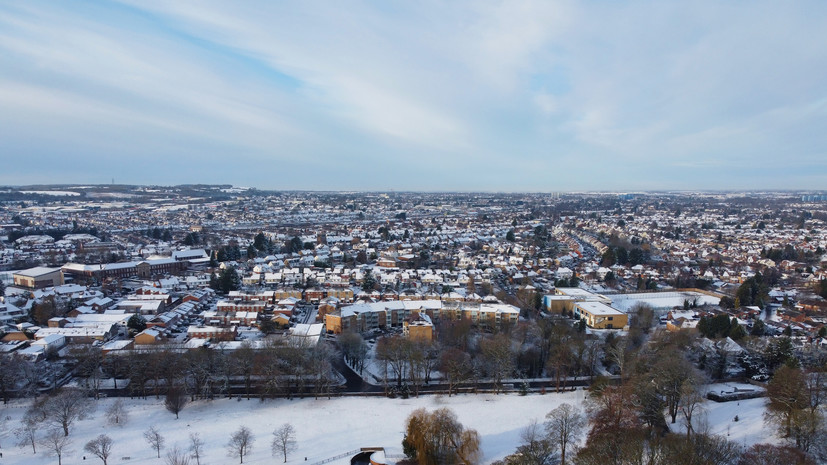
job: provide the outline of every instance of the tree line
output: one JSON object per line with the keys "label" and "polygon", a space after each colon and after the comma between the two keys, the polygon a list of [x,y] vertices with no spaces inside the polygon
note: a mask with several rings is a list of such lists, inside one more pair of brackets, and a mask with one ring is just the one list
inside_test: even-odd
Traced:
{"label": "tree line", "polygon": [[[195,399],[210,399],[220,396],[232,397],[236,395],[268,397],[295,396],[330,396],[335,380],[331,363],[332,351],[325,343],[309,347],[303,345],[269,340],[260,348],[255,348],[247,341],[234,350],[222,349],[222,343],[215,343],[213,348],[204,347],[189,349],[176,345],[159,345],[150,349],[125,351],[121,354],[110,353],[104,356],[99,347],[84,346],[71,349],[66,362],[78,382],[94,398],[100,397],[105,379],[114,380],[114,390],[134,397],[163,396],[170,402],[170,397]],[[46,361],[32,362],[17,356],[4,356],[0,365],[0,394],[6,402],[13,396],[36,396],[47,382],[47,388],[56,389],[65,372],[57,369],[57,365]],[[181,400],[173,400],[174,404],[183,405]]]}

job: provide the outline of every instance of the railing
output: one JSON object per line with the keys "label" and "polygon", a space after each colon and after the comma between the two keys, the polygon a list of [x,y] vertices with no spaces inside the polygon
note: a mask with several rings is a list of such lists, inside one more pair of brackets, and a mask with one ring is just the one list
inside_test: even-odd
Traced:
{"label": "railing", "polygon": [[354,449],[356,450],[349,451],[338,455],[334,457],[328,458],[321,461],[316,462],[311,465],[321,465],[350,456],[356,455],[361,452],[361,449]]}

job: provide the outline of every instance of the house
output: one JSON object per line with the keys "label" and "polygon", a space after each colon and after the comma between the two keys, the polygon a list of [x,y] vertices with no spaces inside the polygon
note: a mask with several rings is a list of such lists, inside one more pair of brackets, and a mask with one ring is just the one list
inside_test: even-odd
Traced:
{"label": "house", "polygon": [[107,309],[113,306],[115,302],[113,299],[106,297],[96,297],[86,301],[85,305],[90,307],[96,312],[102,312]]}
{"label": "house", "polygon": [[312,347],[318,345],[324,328],[324,324],[297,324],[296,326],[290,329],[289,340],[291,344],[301,347]]}
{"label": "house", "polygon": [[233,326],[228,328],[209,326],[189,326],[187,330],[187,337],[190,339],[209,339],[215,341],[233,341],[237,335],[237,328]]}
{"label": "house", "polygon": [[310,302],[317,303],[325,297],[325,291],[322,289],[313,288],[305,290],[305,295],[304,299]]}
{"label": "house", "polygon": [[267,306],[266,302],[260,301],[232,300],[234,301],[221,301],[217,303],[217,310],[225,312],[258,312],[256,313],[264,312]]}
{"label": "house", "polygon": [[17,331],[12,331],[6,332],[2,339],[0,339],[0,342],[6,343],[13,342],[27,342],[30,340],[23,331],[15,330]]}
{"label": "house", "polygon": [[278,327],[284,328],[289,327],[290,323],[290,318],[287,316],[283,314],[279,313],[273,315],[272,320]]}
{"label": "house", "polygon": [[397,266],[396,261],[394,258],[388,257],[382,257],[377,260],[376,265],[381,268],[394,268]]}
{"label": "house", "polygon": [[89,344],[95,341],[103,341],[109,339],[116,333],[114,325],[108,327],[104,325],[97,326],[75,327],[53,328],[41,328],[35,334],[35,340],[43,339],[55,334],[64,336],[67,341],[72,344]]}
{"label": "house", "polygon": [[108,353],[121,354],[126,353],[134,348],[134,340],[113,340],[103,344],[101,347],[101,351],[103,355],[110,354]]}
{"label": "house", "polygon": [[34,341],[27,348],[17,351],[18,354],[32,361],[36,361],[45,357],[48,352],[56,352],[65,346],[67,342],[65,336],[54,334]]}
{"label": "house", "polygon": [[6,302],[0,302],[0,324],[12,324],[27,317],[27,312],[20,308],[16,307],[16,306]]}
{"label": "house", "polygon": [[566,267],[560,267],[555,273],[555,277],[558,279],[570,279],[573,275],[573,271],[570,269]]}
{"label": "house", "polygon": [[132,313],[138,313],[144,315],[155,315],[161,313],[165,310],[165,305],[164,300],[131,300],[122,300],[115,305],[114,309]]}
{"label": "house", "polygon": [[134,339],[134,345],[152,345],[157,344],[162,342],[164,338],[159,330],[152,328],[148,328],[143,331],[137,334]]}

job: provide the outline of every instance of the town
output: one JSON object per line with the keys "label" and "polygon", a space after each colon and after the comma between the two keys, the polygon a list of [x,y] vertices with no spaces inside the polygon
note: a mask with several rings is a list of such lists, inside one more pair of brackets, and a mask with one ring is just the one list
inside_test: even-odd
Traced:
{"label": "town", "polygon": [[[651,393],[658,415],[640,415],[647,427],[667,431],[686,410],[686,387],[724,381],[737,382],[735,391],[706,396],[719,401],[771,396],[777,374],[817,377],[822,391],[827,329],[827,196],[820,192],[448,193],[384,192],[274,192],[224,185],[138,186],[63,186],[6,187],[1,191],[0,308],[0,390],[4,403],[80,389],[89,397],[162,397],[177,416],[188,402],[221,398],[326,398],[358,394],[394,398],[482,393],[524,395],[628,384],[654,375],[660,384]],[[813,439],[825,429],[814,427],[785,435],[801,453],[816,453]],[[787,410],[779,424],[782,431],[795,412]],[[684,419],[687,435],[694,429],[691,416]]]}

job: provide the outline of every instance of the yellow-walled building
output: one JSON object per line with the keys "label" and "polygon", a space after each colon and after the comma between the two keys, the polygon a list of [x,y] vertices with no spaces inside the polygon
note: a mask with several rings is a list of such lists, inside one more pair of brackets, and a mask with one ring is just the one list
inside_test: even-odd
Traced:
{"label": "yellow-walled building", "polygon": [[575,318],[584,318],[588,327],[596,329],[622,329],[628,325],[628,315],[605,304],[591,301],[593,302],[576,302],[574,309],[574,314]]}

